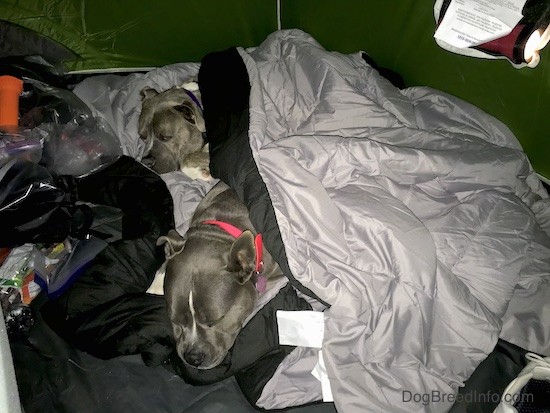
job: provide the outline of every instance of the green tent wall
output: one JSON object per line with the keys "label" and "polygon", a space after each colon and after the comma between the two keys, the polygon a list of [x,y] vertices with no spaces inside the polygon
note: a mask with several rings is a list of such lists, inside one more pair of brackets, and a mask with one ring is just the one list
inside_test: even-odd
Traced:
{"label": "green tent wall", "polygon": [[0,0],[0,18],[36,31],[68,47],[79,55],[81,59],[65,62],[70,70],[137,68],[159,66],[175,62],[198,61],[208,52],[234,46],[255,46],[278,27],[303,29],[314,37],[327,49],[345,52],[365,51],[380,65],[400,73],[408,86],[425,85],[450,93],[476,105],[508,125],[521,142],[535,169],[544,177],[550,178],[550,51],[543,50],[540,64],[535,68],[516,69],[506,61],[478,59],[454,54],[440,48],[433,39],[435,24],[433,13],[434,1],[401,0],[397,1],[358,0],[252,0],[88,0]]}

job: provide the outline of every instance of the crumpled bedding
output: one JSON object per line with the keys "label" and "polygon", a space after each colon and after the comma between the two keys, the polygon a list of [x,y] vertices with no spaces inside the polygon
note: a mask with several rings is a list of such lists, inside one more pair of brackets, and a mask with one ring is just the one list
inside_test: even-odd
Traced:
{"label": "crumpled bedding", "polygon": [[[424,86],[398,90],[363,61],[359,54],[345,55],[324,50],[311,36],[298,30],[276,31],[255,49],[238,49],[248,70],[251,88],[249,138],[256,165],[270,195],[290,268],[296,279],[331,306],[325,312],[325,332],[322,350],[336,407],[341,412],[386,411],[448,411],[454,395],[501,338],[535,352],[550,354],[550,200],[515,137],[503,123],[464,101]],[[317,351],[298,347],[281,365],[256,404],[264,408],[278,408],[319,398],[320,392],[310,390],[315,378],[304,373],[316,363]],[[406,401],[405,391],[428,399]]]}
{"label": "crumpled bedding", "polygon": [[[325,310],[325,332],[322,350],[337,411],[443,412],[449,409],[458,390],[493,349],[499,337],[531,351],[550,354],[550,200],[515,137],[503,123],[462,100],[423,86],[398,90],[362,59],[360,53],[347,55],[326,51],[309,35],[299,30],[277,31],[256,48],[238,49],[248,72],[250,86],[248,140],[256,166],[269,194],[283,245],[268,245],[271,252],[279,246],[295,283],[331,307]],[[106,82],[104,77],[87,79],[74,90],[93,110],[95,115],[106,119],[120,139],[125,153],[140,160],[143,148],[137,134],[141,87],[158,85],[158,91],[187,81],[196,74],[199,67],[183,63]],[[321,383],[310,373],[320,357],[317,349],[297,347],[282,361],[254,404],[267,409],[295,406],[322,399]],[[183,235],[195,206],[215,182],[191,181],[179,172],[162,175],[173,197],[176,227]],[[228,158],[220,157],[211,167],[234,187],[248,206],[255,205],[246,177],[249,170],[227,164]],[[268,227],[269,213],[255,211]],[[407,402],[404,393],[419,396]]]}

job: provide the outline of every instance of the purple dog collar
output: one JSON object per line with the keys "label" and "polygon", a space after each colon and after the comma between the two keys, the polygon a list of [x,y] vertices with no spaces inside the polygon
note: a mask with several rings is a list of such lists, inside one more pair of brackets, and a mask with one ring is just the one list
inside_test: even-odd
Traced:
{"label": "purple dog collar", "polygon": [[184,90],[188,95],[193,102],[203,111],[203,108],[201,104],[195,95],[189,90],[184,88]]}

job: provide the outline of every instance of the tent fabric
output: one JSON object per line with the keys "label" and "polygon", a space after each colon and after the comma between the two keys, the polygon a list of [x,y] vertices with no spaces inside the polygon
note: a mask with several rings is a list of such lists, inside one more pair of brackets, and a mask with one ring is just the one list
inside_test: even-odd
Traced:
{"label": "tent fabric", "polygon": [[28,0],[23,4],[17,1],[9,0],[0,3],[0,15],[2,19],[49,38],[51,43],[56,42],[73,52],[72,56],[64,56],[62,62],[70,71],[102,70],[150,68],[185,61],[200,61],[206,50],[216,50],[237,44],[247,46],[254,46],[277,27],[275,3],[244,0],[223,1],[216,0],[205,3],[200,0],[189,0],[185,2],[168,1],[153,4],[145,0],[126,0],[115,2],[107,0],[82,1],[62,0]]}
{"label": "tent fabric", "polygon": [[0,57],[27,56],[39,56],[46,60],[50,59],[58,62],[67,59],[73,59],[77,57],[76,54],[66,47],[47,38],[32,30],[1,20],[0,21]]}

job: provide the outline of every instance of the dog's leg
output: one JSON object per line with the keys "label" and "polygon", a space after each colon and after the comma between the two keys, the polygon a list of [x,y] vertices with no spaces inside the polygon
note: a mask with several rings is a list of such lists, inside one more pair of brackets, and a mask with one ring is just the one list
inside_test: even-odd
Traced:
{"label": "dog's leg", "polygon": [[160,268],[159,268],[155,274],[154,280],[147,290],[146,292],[150,294],[159,295],[164,295],[164,282],[166,267],[166,262],[164,262]]}

